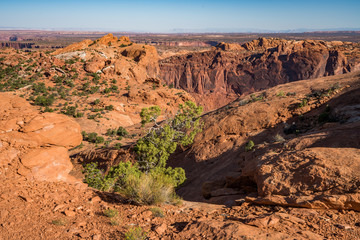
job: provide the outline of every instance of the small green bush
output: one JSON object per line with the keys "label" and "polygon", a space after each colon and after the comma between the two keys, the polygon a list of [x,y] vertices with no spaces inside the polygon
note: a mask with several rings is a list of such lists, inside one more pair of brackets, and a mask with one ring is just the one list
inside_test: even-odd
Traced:
{"label": "small green bush", "polygon": [[104,210],[103,213],[106,217],[111,218],[117,217],[119,213],[118,212],[116,209],[112,209],[111,208]]}
{"label": "small green bush", "polygon": [[54,95],[49,95],[51,96],[39,96],[35,98],[34,103],[35,105],[42,106],[50,106],[54,103],[55,99]]}
{"label": "small green bush", "polygon": [[134,165],[129,162],[123,163],[111,168],[108,174],[103,174],[101,170],[98,169],[96,163],[87,164],[84,171],[85,175],[85,181],[89,186],[103,191],[107,191],[111,190],[117,192],[130,201],[135,203],[148,205],[164,203],[171,203],[176,201],[177,197],[174,190],[174,186],[177,186],[182,183],[185,179],[179,177],[178,171],[185,171],[180,168],[174,168],[176,169],[169,168],[164,171],[157,169],[148,173],[141,172],[136,164]]}
{"label": "small green bush", "polygon": [[307,104],[308,106],[308,100],[309,99],[306,98],[302,99],[303,100],[299,103],[298,104],[298,108],[301,108],[306,106]]}
{"label": "small green bush", "polygon": [[128,240],[143,240],[147,239],[147,234],[140,226],[138,227],[132,228],[128,230],[125,234],[125,239]]}
{"label": "small green bush", "polygon": [[161,208],[156,207],[148,209],[152,212],[153,216],[158,217],[164,218],[163,217],[165,216],[163,210]]}
{"label": "small green bush", "polygon": [[249,140],[245,146],[245,151],[251,151],[254,147],[255,145],[253,141],[251,139],[250,142]]}
{"label": "small green bush", "polygon": [[83,138],[83,140],[86,141],[93,143],[99,144],[104,142],[104,138],[102,136],[98,136],[98,134],[94,132],[90,133],[86,133],[85,131],[82,132]]}
{"label": "small green bush", "polygon": [[277,93],[276,96],[279,97],[285,97],[285,95],[284,91],[281,91]]}

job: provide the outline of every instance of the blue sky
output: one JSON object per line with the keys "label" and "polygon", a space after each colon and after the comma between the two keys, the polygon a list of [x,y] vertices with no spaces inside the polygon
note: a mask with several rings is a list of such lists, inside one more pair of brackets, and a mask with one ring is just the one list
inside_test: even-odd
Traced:
{"label": "blue sky", "polygon": [[340,1],[330,0],[326,1],[306,0],[288,1],[278,0],[239,1],[229,0],[207,1],[203,0],[195,1],[186,0],[182,1],[178,0],[129,0],[125,1],[105,0],[100,1],[86,0],[71,1],[67,0],[60,1],[48,0],[19,1],[15,0],[11,1],[0,0],[0,27],[9,27],[33,29],[58,29],[89,30],[122,31],[163,32],[170,32],[181,29],[185,31],[217,31],[266,30],[311,29],[360,28],[360,0],[344,0]]}

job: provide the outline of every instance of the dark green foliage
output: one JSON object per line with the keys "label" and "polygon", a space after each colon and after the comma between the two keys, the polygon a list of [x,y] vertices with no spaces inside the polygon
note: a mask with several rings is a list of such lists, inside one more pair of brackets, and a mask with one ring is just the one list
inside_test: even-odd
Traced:
{"label": "dark green foliage", "polygon": [[285,95],[284,91],[281,91],[277,93],[276,96],[279,97],[285,97]]}
{"label": "dark green foliage", "polygon": [[157,117],[161,114],[161,109],[157,106],[153,106],[148,108],[143,108],[141,111],[140,116],[142,120],[141,122],[142,124],[143,125],[152,121],[156,121]]}
{"label": "dark green foliage", "polygon": [[73,116],[71,117],[78,118],[83,117],[84,113],[77,111],[77,106],[68,106],[64,107],[61,111],[61,113],[62,113],[66,115]]}
{"label": "dark green foliage", "polygon": [[55,99],[54,95],[49,95],[51,96],[39,96],[35,98],[34,103],[35,105],[42,106],[50,106],[54,103]]}
{"label": "dark green foliage", "polygon": [[128,133],[125,128],[124,128],[120,126],[118,129],[108,129],[106,135],[109,136],[117,136],[124,137],[128,135]]}
{"label": "dark green foliage", "polygon": [[320,114],[318,118],[318,122],[321,123],[332,122],[336,122],[336,120],[331,114],[331,110],[330,106],[326,106],[326,107],[325,111]]}
{"label": "dark green foliage", "polygon": [[82,133],[83,137],[83,140],[86,141],[91,142],[89,143],[94,143],[99,144],[104,142],[104,138],[102,136],[98,136],[98,134],[94,132],[90,133],[86,133],[84,130]]}
{"label": "dark green foliage", "polygon": [[114,106],[112,105],[107,105],[106,107],[105,105],[105,110],[112,111],[114,110]]}
{"label": "dark green foliage", "polygon": [[46,94],[47,93],[47,89],[45,85],[46,84],[41,82],[37,84],[35,83],[33,84],[32,89],[33,89],[33,93],[34,95],[38,95],[42,93],[42,94]]}
{"label": "dark green foliage", "polygon": [[[201,126],[199,118],[202,111],[202,107],[197,107],[195,103],[189,101],[184,104],[179,106],[179,111],[175,116],[161,125],[156,122],[156,118],[160,115],[160,107],[153,107],[142,110],[141,117],[144,123],[153,122],[154,126],[149,131],[147,135],[139,140],[134,148],[137,158],[137,163],[133,164],[129,162],[122,162],[116,166],[112,167],[108,173],[104,174],[98,169],[96,164],[88,164],[85,168],[85,181],[90,186],[105,191],[113,191],[117,192],[129,200],[141,204],[154,204],[168,202],[175,202],[177,199],[174,189],[186,180],[184,168],[176,168],[166,167],[166,162],[170,155],[175,151],[178,144],[185,146],[191,144],[196,134],[201,130]],[[108,129],[106,135],[122,137],[128,135],[127,131],[120,126],[117,130],[113,129]],[[94,142],[97,136],[96,133],[89,134],[83,133],[84,140]]]}
{"label": "dark green foliage", "polygon": [[196,134],[201,131],[201,126],[199,117],[202,112],[202,107],[198,107],[195,103],[188,101],[184,105],[180,104],[178,113],[173,118],[168,120],[167,123],[160,126],[156,124],[156,119],[160,114],[160,108],[156,106],[157,107],[146,108],[142,110],[140,114],[143,124],[154,120],[155,125],[144,138],[139,139],[134,149],[137,155],[140,166],[143,170],[147,171],[150,169],[157,167],[161,168],[165,167],[167,159],[169,158],[170,154],[174,152],[179,144],[183,146],[186,146],[192,143]]}
{"label": "dark green foliage", "polygon": [[299,104],[298,102],[298,106],[296,107],[301,108],[305,106],[308,105],[308,100],[309,99],[306,98],[302,99],[302,100]]}
{"label": "dark green foliage", "polygon": [[296,92],[289,92],[285,95],[288,96],[296,96]]}
{"label": "dark green foliage", "polygon": [[91,104],[96,105],[100,103],[100,99],[98,99],[94,100],[95,101]]}

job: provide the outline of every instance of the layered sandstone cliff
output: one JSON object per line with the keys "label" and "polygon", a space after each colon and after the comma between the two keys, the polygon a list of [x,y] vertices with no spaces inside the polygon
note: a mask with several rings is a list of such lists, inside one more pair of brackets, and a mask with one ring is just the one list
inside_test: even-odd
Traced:
{"label": "layered sandstone cliff", "polygon": [[360,63],[359,44],[339,42],[329,42],[308,40],[302,41],[289,41],[281,39],[268,39],[262,38],[241,45],[221,43],[208,52],[195,52],[183,55],[179,55],[160,60],[160,69],[161,77],[167,83],[190,92],[205,109],[209,110],[217,108],[230,102],[240,95],[262,90],[276,85],[299,80],[316,78],[324,76],[346,73],[360,69]]}

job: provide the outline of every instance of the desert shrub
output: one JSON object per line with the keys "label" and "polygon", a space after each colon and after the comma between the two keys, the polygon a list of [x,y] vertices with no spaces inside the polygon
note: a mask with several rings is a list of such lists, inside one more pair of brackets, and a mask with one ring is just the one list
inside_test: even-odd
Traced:
{"label": "desert shrub", "polygon": [[116,209],[112,209],[111,208],[104,210],[103,213],[106,217],[111,218],[117,217],[119,213],[118,212]]}
{"label": "desert shrub", "polygon": [[41,96],[39,96],[35,98],[34,103],[35,105],[42,106],[50,106],[54,103],[55,99],[54,95],[45,96],[43,95]]}
{"label": "desert shrub", "polygon": [[128,134],[127,130],[123,127],[120,126],[118,129],[107,129],[106,135],[109,136],[117,136],[124,137],[128,135]]}
{"label": "desert shrub", "polygon": [[[129,162],[122,162],[116,166],[111,168],[109,172],[105,174],[98,168],[96,163],[87,164],[84,171],[85,175],[85,182],[91,187],[104,191],[115,191],[130,201],[140,204],[157,204],[166,202],[170,203],[176,200],[177,198],[174,191],[174,186],[177,186],[183,179],[175,174],[180,170],[170,168],[165,171],[154,170],[147,173],[140,171],[137,165]],[[172,173],[176,175],[168,175]]]}
{"label": "desert shrub", "polygon": [[121,143],[118,143],[114,144],[113,148],[114,146],[114,148],[119,150],[120,148],[121,150],[122,144]]}
{"label": "desert shrub", "polygon": [[[85,181],[90,186],[98,189],[117,192],[130,201],[140,204],[158,204],[166,202],[173,203],[178,201],[174,189],[186,180],[184,168],[176,168],[166,167],[166,162],[172,152],[173,153],[178,145],[186,146],[192,143],[195,136],[201,129],[199,117],[202,112],[202,107],[198,107],[195,103],[189,101],[183,105],[179,105],[179,110],[175,116],[161,124],[157,123],[156,119],[160,114],[161,111],[159,107],[144,108],[141,112],[142,123],[154,122],[154,126],[150,128],[147,135],[139,139],[134,148],[136,154],[137,162],[133,164],[129,162],[122,162],[116,166],[112,167],[107,174],[102,173],[97,167],[95,163],[86,165],[84,170],[85,174]],[[119,127],[116,131],[108,128],[107,135],[112,136],[114,135],[123,136],[127,135],[127,131],[123,128]],[[89,141],[89,133],[84,135],[84,139]],[[96,135],[90,139],[91,140],[95,139]]]}
{"label": "desert shrub", "polygon": [[39,95],[41,93],[45,94],[46,92],[47,94],[47,89],[45,85],[45,83],[41,83],[41,82],[37,84],[35,82],[32,87],[33,91],[34,96],[35,95]]}
{"label": "desert shrub", "polygon": [[308,105],[308,100],[309,99],[306,98],[302,99],[302,100],[300,103],[299,102],[297,107],[299,108],[306,107],[304,106]]}
{"label": "desert shrub", "polygon": [[65,219],[55,219],[57,220],[53,220],[52,223],[53,224],[57,226],[62,226],[67,225],[68,221]]}
{"label": "desert shrub", "polygon": [[251,94],[250,97],[251,98],[249,102],[254,102],[259,101],[265,99],[265,93],[261,93],[263,94],[259,94],[257,97],[255,94]]}
{"label": "desert shrub", "polygon": [[162,209],[157,207],[154,207],[149,209],[152,213],[154,215],[152,216],[159,217],[163,218],[165,216],[163,211]]}
{"label": "desert shrub", "polygon": [[247,142],[245,146],[245,151],[251,151],[254,147],[255,145],[253,141],[251,140]]}
{"label": "desert shrub", "polygon": [[296,92],[289,92],[285,95],[288,96],[296,96]]}
{"label": "desert shrub", "polygon": [[281,91],[277,93],[276,96],[279,97],[285,97],[285,95],[284,91]]}
{"label": "desert shrub", "polygon": [[83,116],[84,114],[84,113],[77,111],[77,106],[68,106],[64,107],[61,111],[61,113],[62,113],[66,115],[71,116],[75,118],[79,118]]}
{"label": "desert shrub", "polygon": [[128,240],[143,240],[147,239],[147,234],[140,226],[138,227],[132,228],[128,230],[125,234],[125,239]]}
{"label": "desert shrub", "polygon": [[100,144],[98,143],[102,143],[104,142],[104,138],[102,136],[98,136],[98,134],[94,132],[90,133],[86,133],[85,131],[82,132],[83,138],[83,140],[86,141],[93,143]]}
{"label": "desert shrub", "polygon": [[161,168],[165,167],[167,159],[169,158],[170,154],[174,152],[179,144],[183,146],[186,146],[192,143],[196,134],[201,131],[202,126],[201,126],[199,117],[202,112],[202,107],[198,107],[195,103],[188,101],[184,105],[180,104],[179,106],[179,110],[175,116],[162,125],[158,125],[156,122],[156,118],[160,115],[160,108],[156,106],[154,107],[142,109],[140,115],[142,120],[142,124],[153,121],[154,125],[145,137],[139,139],[134,149],[137,155],[137,159],[140,166],[145,172],[153,168],[157,167]]}
{"label": "desert shrub", "polygon": [[285,140],[280,134],[276,134],[273,139],[274,139],[275,142],[284,142]]}
{"label": "desert shrub", "polygon": [[97,99],[93,101],[92,104],[93,105],[97,105],[101,102],[100,99]]}
{"label": "desert shrub", "polygon": [[105,105],[105,110],[112,111],[114,110],[114,106],[112,105],[107,105],[106,107]]}

